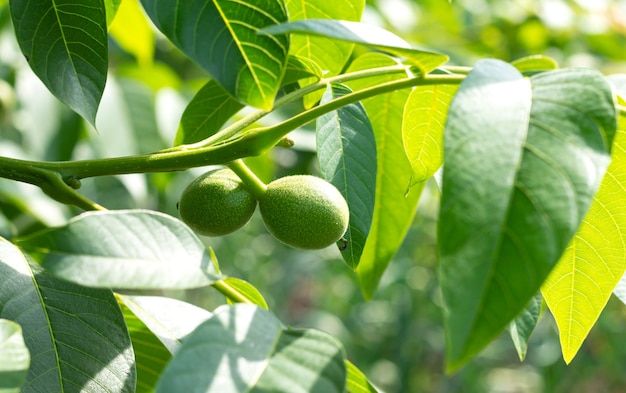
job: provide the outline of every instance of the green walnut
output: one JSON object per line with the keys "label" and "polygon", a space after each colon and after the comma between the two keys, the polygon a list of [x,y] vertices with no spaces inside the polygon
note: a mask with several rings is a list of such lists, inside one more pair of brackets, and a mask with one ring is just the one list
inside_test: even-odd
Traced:
{"label": "green walnut", "polygon": [[178,208],[181,219],[196,233],[208,236],[222,236],[230,233],[242,227],[248,222],[256,207],[257,201],[244,185],[236,174],[229,169],[217,169],[203,174],[190,183],[182,193]]}
{"label": "green walnut", "polygon": [[259,207],[266,227],[273,236],[282,242],[293,247],[303,249],[320,249],[331,245],[341,239],[347,230],[349,219],[349,210],[346,202],[342,195],[333,185],[318,177],[306,175],[295,175],[281,178],[269,183],[264,194],[259,200]]}

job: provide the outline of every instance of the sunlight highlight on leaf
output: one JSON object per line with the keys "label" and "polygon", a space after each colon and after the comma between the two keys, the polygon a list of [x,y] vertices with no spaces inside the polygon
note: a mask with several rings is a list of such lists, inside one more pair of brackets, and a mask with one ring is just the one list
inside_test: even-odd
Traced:
{"label": "sunlight highlight on leaf", "polygon": [[278,0],[239,1],[215,0],[206,2],[198,1],[181,2],[177,0],[141,0],[145,10],[158,28],[179,48],[188,56],[202,67],[231,94],[239,99],[242,103],[267,110],[271,109],[285,71],[287,60],[289,41],[284,35],[279,37],[257,34],[264,27],[287,21],[287,15],[283,2]]}
{"label": "sunlight highlight on leaf", "polygon": [[437,85],[433,86],[418,86],[412,91],[404,108],[402,127],[402,132],[404,149],[413,169],[413,177],[412,182],[416,183],[424,181],[431,177],[441,166],[443,162],[443,136],[446,118],[451,101],[459,86],[454,85]]}
{"label": "sunlight highlight on leaf", "polygon": [[626,269],[626,206],[623,202],[626,198],[626,121],[622,118],[613,144],[612,159],[592,204],[579,229],[555,268],[542,286],[542,292],[548,306],[556,321],[558,327],[563,357],[568,364],[572,361],[604,308]]}
{"label": "sunlight highlight on leaf", "polygon": [[31,364],[23,391],[89,391],[93,385],[107,386],[112,392],[129,393],[134,391],[136,375],[132,347],[122,314],[110,289],[85,288],[34,270],[16,247],[4,239],[0,239],[0,293],[0,317],[14,321],[22,326],[25,342],[31,354]]}
{"label": "sunlight highlight on leaf", "polygon": [[314,19],[307,19],[263,28],[260,32],[264,34],[278,34],[295,33],[325,37],[365,45],[393,55],[406,58],[408,62],[419,68],[422,73],[428,73],[449,60],[446,55],[411,48],[406,41],[389,31],[376,26],[357,22],[338,20]]}
{"label": "sunlight highlight on leaf", "polygon": [[[354,45],[354,43],[342,42],[324,37],[302,35],[291,36],[290,53],[314,61],[324,72],[325,77],[337,75],[342,69],[350,58]],[[309,19],[327,19],[355,21],[359,21],[364,10],[365,0],[340,0],[328,1],[306,0],[286,0],[286,5],[290,21]],[[305,96],[304,100],[306,109],[313,106],[321,97],[324,92],[318,92]],[[309,84],[313,80],[309,79],[302,82],[302,86]]]}

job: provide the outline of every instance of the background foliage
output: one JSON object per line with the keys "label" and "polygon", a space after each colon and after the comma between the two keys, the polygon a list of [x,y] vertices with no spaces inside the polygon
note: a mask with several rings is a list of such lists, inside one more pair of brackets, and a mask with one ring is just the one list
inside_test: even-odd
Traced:
{"label": "background foliage", "polygon": [[[626,380],[621,365],[626,356],[625,326],[626,308],[617,300],[612,298],[575,359],[567,368],[562,359],[555,325],[550,316],[543,319],[529,343],[528,359],[520,364],[509,335],[503,335],[458,373],[448,377],[443,374],[444,337],[435,248],[435,232],[439,198],[434,186],[428,182],[407,238],[382,279],[381,285],[371,301],[364,300],[355,277],[335,248],[314,252],[299,252],[280,245],[267,234],[258,215],[242,230],[226,237],[205,239],[220,257],[223,273],[248,280],[264,294],[269,306],[286,325],[316,327],[340,338],[350,359],[374,382],[387,391],[472,392],[620,392],[626,390]],[[51,96],[29,68],[16,43],[6,6],[0,12],[0,155],[33,159],[60,160],[138,154],[172,145],[182,110],[206,80],[206,73],[173,48],[149,27],[136,1],[125,0],[110,30],[113,38],[109,42],[111,68],[96,123],[99,132]],[[510,61],[526,55],[542,53],[552,56],[563,66],[578,65],[595,67],[606,73],[626,71],[626,1],[611,0],[599,1],[527,0],[463,0],[450,3],[439,0],[368,0],[363,21],[376,23],[400,34],[416,46],[432,48],[450,55],[453,63],[472,66],[480,58],[492,57]],[[205,169],[178,173],[95,178],[83,182],[83,193],[112,209],[147,208],[177,215],[175,207],[183,187]],[[7,238],[26,235],[46,226],[62,224],[78,211],[50,200],[35,187],[0,179],[0,235]],[[314,155],[314,132],[308,127],[295,132],[296,149],[272,151],[272,156],[246,160],[267,182],[277,176],[306,172],[321,173]],[[182,299],[211,310],[225,301],[216,291],[208,289],[150,292]],[[283,114],[293,113],[301,108],[286,107]]]}

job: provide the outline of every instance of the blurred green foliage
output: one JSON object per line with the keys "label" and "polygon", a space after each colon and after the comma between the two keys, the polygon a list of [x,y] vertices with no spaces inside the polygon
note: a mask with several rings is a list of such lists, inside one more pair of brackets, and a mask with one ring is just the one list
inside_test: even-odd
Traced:
{"label": "blurred green foliage", "polygon": [[[562,362],[556,329],[550,314],[546,314],[529,343],[528,358],[521,364],[506,333],[460,372],[449,377],[443,374],[444,339],[438,286],[435,230],[439,194],[433,181],[423,194],[417,217],[399,253],[392,262],[373,301],[365,302],[359,291],[354,273],[346,266],[335,248],[302,252],[282,246],[267,233],[257,212],[245,228],[224,238],[204,238],[207,245],[213,247],[226,274],[248,280],[264,294],[270,307],[286,324],[319,328],[337,336],[345,345],[349,358],[386,392],[626,392],[626,379],[622,364],[626,357],[626,308],[613,298],[570,367]],[[97,121],[97,132],[50,95],[29,69],[17,48],[5,6],[0,15],[0,155],[24,158],[58,160],[117,156],[151,151],[171,145],[183,108],[207,78],[205,74],[157,35],[153,61],[137,60],[113,39],[109,41],[112,69]],[[532,54],[552,55],[562,66],[593,66],[607,73],[626,72],[626,0],[559,0],[381,0],[368,2],[364,20],[391,29],[417,47],[427,47],[450,55],[454,64],[471,65],[481,58],[494,57],[509,61]],[[199,168],[182,173],[166,173],[90,179],[83,181],[82,193],[110,209],[149,208],[177,216],[176,203],[185,185],[208,168]],[[52,202],[35,187],[0,179],[0,235],[9,238],[64,221],[79,211]],[[276,149],[268,156],[248,160],[249,165],[266,181],[288,174],[317,172],[312,131],[306,128],[295,132],[296,149]],[[184,292],[158,293],[186,300],[211,310],[225,300],[211,287]]]}

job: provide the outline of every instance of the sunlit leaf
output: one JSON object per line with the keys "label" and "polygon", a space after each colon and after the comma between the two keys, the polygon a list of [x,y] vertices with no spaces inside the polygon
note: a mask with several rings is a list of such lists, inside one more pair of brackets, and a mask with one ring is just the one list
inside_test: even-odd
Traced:
{"label": "sunlit leaf", "polygon": [[25,341],[31,356],[31,365],[22,392],[77,391],[91,391],[98,386],[106,386],[110,392],[134,392],[135,376],[134,358],[131,343],[122,314],[111,290],[87,288],[76,285],[33,270],[19,250],[2,238],[0,244],[0,292],[0,317],[11,320],[21,325]]}
{"label": "sunlit leaf", "polygon": [[369,382],[364,374],[351,362],[346,360],[347,378],[346,389],[347,387],[347,393],[378,393],[379,391]]}
{"label": "sunlit leaf", "polygon": [[319,65],[312,60],[294,55],[290,55],[288,61],[286,71],[282,83],[283,86],[300,81],[300,80],[305,79],[312,81],[317,81],[322,78],[323,72]]}
{"label": "sunlit leaf", "polygon": [[[222,281],[227,285],[235,291],[249,302],[263,308],[267,310],[268,306],[264,298],[257,288],[248,282],[244,280],[238,278],[232,277],[228,277]],[[228,304],[238,303],[243,301],[236,301],[231,298],[227,297]]]}
{"label": "sunlit leaf", "polygon": [[[342,193],[348,204],[350,211],[349,227],[345,235],[345,240],[340,240],[338,244],[342,255],[347,264],[353,269],[357,267],[371,226],[374,206],[376,187],[376,142],[371,123],[362,104],[357,102],[321,116],[316,120],[318,157],[322,177],[333,184]],[[327,102],[351,92],[349,88],[343,85],[331,85],[323,96],[322,102]]]}
{"label": "sunlit leaf", "polygon": [[526,305],[535,294],[566,248],[587,212],[610,160],[609,150],[616,130],[615,105],[610,87],[601,74],[589,69],[567,69],[541,73],[527,80],[511,65],[495,60],[479,62],[461,86],[451,105],[444,138],[445,158],[439,228],[440,279],[446,308],[444,318],[447,343],[447,366],[449,371],[457,369],[492,340]]}
{"label": "sunlit leaf", "polygon": [[619,129],[613,145],[612,161],[593,200],[592,204],[579,229],[555,268],[542,287],[542,292],[548,306],[558,326],[563,357],[566,363],[570,363],[573,359],[603,310],[626,268],[626,205],[622,202],[626,197],[626,120],[623,116],[619,123]]}
{"label": "sunlit leaf", "polygon": [[18,393],[22,385],[26,378],[30,364],[30,354],[25,344],[22,332],[22,328],[17,323],[4,319],[0,319],[0,390],[4,393]]}
{"label": "sunlit leaf", "polygon": [[198,391],[210,393],[237,393],[243,391],[333,393],[343,393],[346,381],[345,355],[341,344],[328,334],[315,330],[294,330],[286,328],[269,312],[259,307],[247,304],[219,307],[212,317],[201,325],[187,337],[164,372],[157,388],[156,393]]}
{"label": "sunlit leaf", "polygon": [[418,67],[421,72],[426,73],[445,63],[449,58],[445,55],[411,48],[407,42],[389,31],[376,26],[362,23],[338,20],[316,19],[308,19],[267,27],[260,31],[265,34],[276,34],[297,33],[315,36],[320,36],[364,45],[398,56],[406,58],[408,62]]}
{"label": "sunlit leaf", "polygon": [[122,302],[118,300],[118,304],[120,305],[132,344],[135,357],[135,363],[137,375],[136,388],[137,393],[154,391],[158,379],[171,357],[171,355],[167,348],[162,344],[154,333]]}
{"label": "sunlit leaf", "polygon": [[123,0],[104,0],[104,3],[106,11],[106,16],[107,26],[111,27],[110,26],[114,19],[121,5],[122,1]]}
{"label": "sunlit leaf", "polygon": [[32,254],[48,272],[58,277],[84,285],[93,287],[138,288],[189,288],[210,285],[220,277],[215,273],[207,251],[194,233],[179,220],[164,214],[147,210],[120,210],[118,211],[94,212],[85,213],[69,221],[66,225],[41,232],[17,241],[18,246]]}
{"label": "sunlit leaf", "polygon": [[183,339],[189,334],[198,326],[212,316],[210,312],[193,305],[176,299],[154,296],[134,296],[117,294],[118,299],[140,320],[149,328],[170,353],[174,353],[180,346]]}
{"label": "sunlit leaf", "polygon": [[107,31],[105,6],[102,0],[86,0],[79,2],[69,2],[61,3],[50,0],[36,0],[32,1],[10,0],[11,15],[19,45],[33,71],[54,95],[94,125],[97,110],[105,86],[108,64]]}
{"label": "sunlit leaf", "polygon": [[413,171],[412,183],[422,182],[433,176],[443,163],[443,137],[445,122],[450,104],[458,86],[454,85],[436,85],[432,86],[417,86],[411,93],[405,105],[402,126],[402,137],[404,149],[409,160]]}
{"label": "sunlit leaf", "polygon": [[541,55],[534,55],[530,56],[524,57],[511,62],[511,64],[517,68],[520,72],[526,75],[546,71],[554,70],[559,68],[557,62],[553,59],[547,56]]}
{"label": "sunlit leaf", "polygon": [[[291,38],[290,53],[300,57],[310,59],[320,66],[326,77],[337,75],[343,68],[350,57],[355,44],[348,42],[343,42],[319,36],[296,35]],[[305,0],[285,0],[290,21],[309,19],[323,19],[336,20],[359,21],[363,12],[365,4],[365,0],[341,0],[327,1]],[[305,96],[304,101],[306,109],[310,107],[320,100],[323,92],[318,92]],[[302,85],[308,84],[311,80],[305,80]]]}
{"label": "sunlit leaf", "polygon": [[126,51],[134,56],[140,65],[147,66],[152,63],[155,47],[155,37],[153,29],[146,17],[140,5],[139,0],[124,0],[121,4],[113,21],[108,31],[118,44]]}
{"label": "sunlit leaf", "polygon": [[[411,166],[403,152],[401,131],[402,125],[403,108],[411,90],[406,89],[373,97],[362,102],[370,118],[376,141],[376,187],[374,209],[371,227],[357,271],[361,290],[366,298],[372,297],[390,261],[402,243],[414,217],[422,186],[415,187],[406,193],[411,177]],[[368,53],[354,60],[348,70],[349,72],[376,67],[382,67],[397,64],[396,60],[380,53]],[[402,78],[402,73],[351,81],[349,84],[352,89],[359,90],[374,84],[382,83]]]}
{"label": "sunlit leaf", "polygon": [[271,109],[286,67],[289,41],[285,36],[272,36],[257,34],[259,30],[267,26],[287,21],[287,14],[282,1],[276,0],[234,1],[223,0],[203,1],[153,0],[141,0],[145,10],[158,28],[179,48],[189,57],[210,73],[212,77],[231,94],[239,99],[242,103],[267,110]]}

